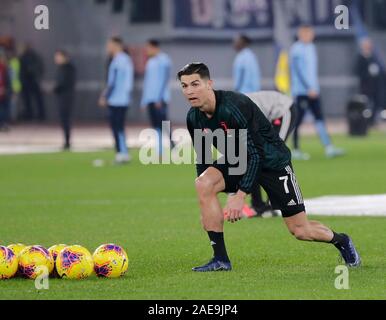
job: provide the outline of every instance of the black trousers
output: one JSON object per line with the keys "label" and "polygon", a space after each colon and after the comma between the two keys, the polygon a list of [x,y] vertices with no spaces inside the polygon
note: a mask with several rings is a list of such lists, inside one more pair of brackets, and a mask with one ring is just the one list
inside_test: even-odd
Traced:
{"label": "black trousers", "polygon": [[22,98],[24,105],[24,112],[22,116],[26,119],[30,120],[34,118],[35,114],[33,104],[35,102],[37,110],[37,116],[39,120],[44,120],[46,116],[43,95],[39,84],[35,81],[26,81],[22,83]]}
{"label": "black trousers", "polygon": [[299,129],[303,121],[305,115],[308,109],[310,110],[314,117],[315,121],[324,121],[320,99],[321,98],[312,99],[307,96],[299,96],[296,100],[297,115],[297,119],[294,132],[294,148],[297,149],[299,148]]}
{"label": "black trousers", "polygon": [[128,107],[124,106],[109,106],[109,117],[110,125],[114,139],[115,143],[115,148],[117,153],[127,154],[128,152],[126,143],[125,128],[125,119]]}
{"label": "black trousers", "polygon": [[65,148],[70,146],[71,132],[72,122],[72,118],[74,99],[74,94],[72,93],[63,93],[57,95],[57,100],[58,106],[59,116],[61,127],[63,131],[64,140],[64,144]]}
{"label": "black trousers", "polygon": [[386,102],[382,101],[382,94],[380,91],[376,91],[369,94],[366,94],[367,97],[369,102],[369,106],[372,112],[370,120],[370,125],[374,125],[375,124],[378,113],[378,112],[382,111],[383,107],[386,106]]}
{"label": "black trousers", "polygon": [[8,123],[10,119],[10,100],[7,96],[6,98],[0,100],[0,127],[8,124]]}
{"label": "black trousers", "polygon": [[[164,102],[163,101],[160,108],[156,107],[155,103],[149,103],[147,107],[150,120],[152,127],[157,130],[160,135],[162,128],[162,121],[167,121],[168,119],[168,112],[167,114],[168,109],[168,105]],[[174,147],[174,143],[171,139],[171,132],[167,132],[168,138],[169,136],[171,146]]]}
{"label": "black trousers", "polygon": [[163,102],[160,108],[156,107],[155,103],[150,103],[148,106],[148,112],[151,124],[153,128],[158,129],[162,129],[162,121],[166,121],[167,119],[167,104]]}

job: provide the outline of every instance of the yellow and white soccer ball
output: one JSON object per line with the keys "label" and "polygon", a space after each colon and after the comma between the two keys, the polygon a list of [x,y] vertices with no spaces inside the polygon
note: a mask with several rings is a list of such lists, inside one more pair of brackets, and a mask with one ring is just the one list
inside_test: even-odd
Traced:
{"label": "yellow and white soccer ball", "polygon": [[90,252],[85,248],[81,246],[77,245],[74,245],[66,247],[60,251],[56,259],[56,268],[58,275],[62,278],[75,279],[83,279],[88,277],[92,274],[94,267],[93,259]]}
{"label": "yellow and white soccer ball", "polygon": [[34,279],[45,271],[43,268],[48,268],[46,269],[50,274],[53,270],[54,266],[53,258],[47,249],[42,246],[38,245],[34,245],[32,246],[27,246],[20,252],[19,257],[19,271],[21,275],[25,277],[30,279]]}
{"label": "yellow and white soccer ball", "polygon": [[97,276],[103,277],[114,278],[119,277],[125,274],[128,268],[128,257],[124,249],[118,245],[112,244],[103,244],[97,248],[93,254],[94,265],[94,269]]}
{"label": "yellow and white soccer ball", "polygon": [[21,252],[26,246],[26,245],[19,243],[15,244],[11,244],[6,247],[10,249],[11,249],[17,257],[19,256]]}
{"label": "yellow and white soccer ball", "polygon": [[10,249],[4,246],[0,246],[0,279],[8,279],[14,276],[16,273],[18,269],[18,261],[17,257],[14,252]]}

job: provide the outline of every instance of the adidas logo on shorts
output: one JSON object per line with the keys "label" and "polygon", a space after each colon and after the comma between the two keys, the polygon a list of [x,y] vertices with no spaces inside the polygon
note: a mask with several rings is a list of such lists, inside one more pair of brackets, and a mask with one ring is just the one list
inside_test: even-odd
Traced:
{"label": "adidas logo on shorts", "polygon": [[293,199],[286,205],[289,206],[296,206],[297,204]]}

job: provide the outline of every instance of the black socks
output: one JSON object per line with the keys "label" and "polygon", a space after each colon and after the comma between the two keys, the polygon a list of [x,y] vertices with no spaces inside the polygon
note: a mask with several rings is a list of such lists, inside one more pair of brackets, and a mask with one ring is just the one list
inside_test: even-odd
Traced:
{"label": "black socks", "polygon": [[223,232],[221,232],[207,231],[214,253],[214,257],[219,260],[225,262],[229,262],[229,259],[226,250],[224,240]]}
{"label": "black socks", "polygon": [[336,233],[333,231],[332,230],[333,234],[333,239],[329,242],[332,243],[335,247],[339,248],[343,246],[345,244],[347,236],[343,234]]}

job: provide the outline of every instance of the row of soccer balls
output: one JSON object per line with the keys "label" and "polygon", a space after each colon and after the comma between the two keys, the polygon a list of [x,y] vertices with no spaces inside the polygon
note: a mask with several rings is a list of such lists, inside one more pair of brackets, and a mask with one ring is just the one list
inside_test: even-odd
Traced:
{"label": "row of soccer balls", "polygon": [[0,279],[8,279],[18,275],[30,279],[35,279],[47,269],[51,277],[56,277],[72,279],[83,279],[89,277],[94,271],[96,275],[102,277],[114,278],[119,277],[125,274],[128,268],[128,256],[122,247],[114,244],[104,244],[98,247],[92,255],[87,249],[79,245],[74,245],[68,246],[64,244],[55,245],[47,249],[40,245],[26,246],[22,244],[12,244],[8,246],[0,246]]}

